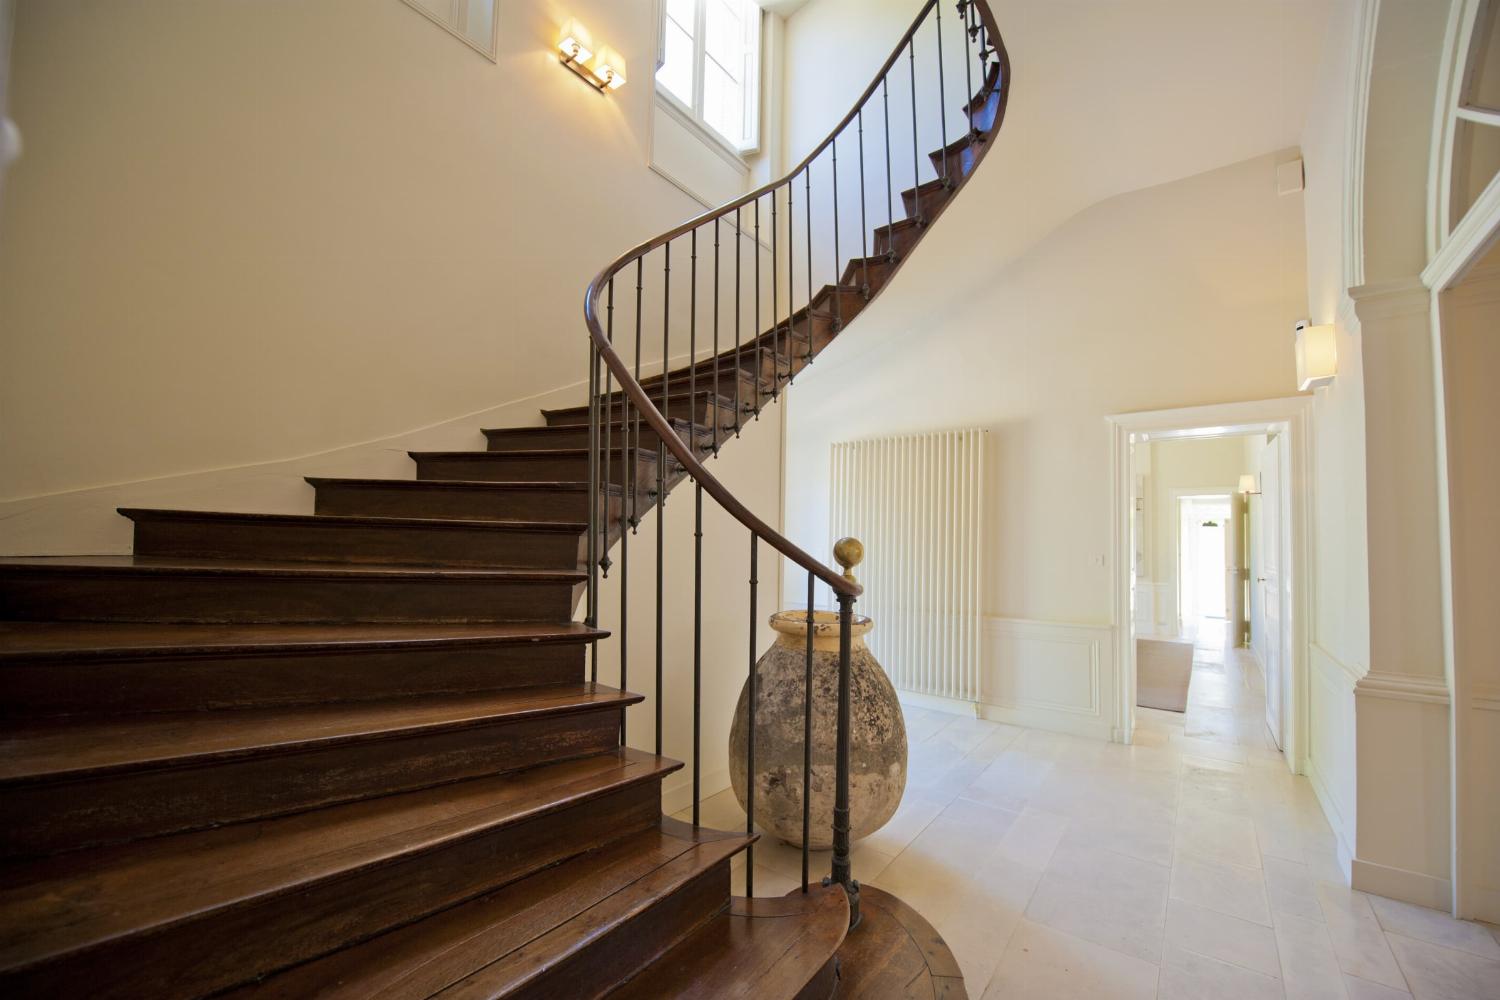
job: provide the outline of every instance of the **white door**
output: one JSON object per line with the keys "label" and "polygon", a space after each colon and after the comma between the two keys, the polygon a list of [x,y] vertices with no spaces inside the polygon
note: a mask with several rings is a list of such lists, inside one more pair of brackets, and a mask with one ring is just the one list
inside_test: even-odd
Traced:
{"label": "white door", "polygon": [[1281,479],[1283,440],[1279,435],[1269,441],[1262,455],[1262,495],[1258,506],[1260,515],[1257,578],[1263,622],[1263,639],[1260,653],[1265,672],[1266,723],[1278,747],[1283,745],[1282,712],[1285,671],[1282,636],[1283,618],[1280,556],[1283,519]]}

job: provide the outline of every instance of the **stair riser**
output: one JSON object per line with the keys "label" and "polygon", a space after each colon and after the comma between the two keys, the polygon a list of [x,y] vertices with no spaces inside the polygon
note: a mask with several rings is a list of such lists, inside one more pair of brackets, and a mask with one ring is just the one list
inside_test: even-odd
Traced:
{"label": "stair riser", "polygon": [[[590,475],[587,456],[505,455],[476,451],[459,457],[424,457],[416,459],[417,480],[453,480],[487,482],[532,482],[587,481]],[[635,458],[633,476],[637,483],[654,482],[656,477],[656,450],[632,449],[629,453]],[[625,459],[626,451],[617,451],[609,456],[608,469],[599,468],[600,477],[617,486],[625,485],[631,470]]]}
{"label": "stair riser", "polygon": [[515,1000],[552,1000],[559,997],[601,996],[628,975],[640,971],[728,904],[730,892],[730,866],[727,861],[699,875],[622,926],[594,940],[585,949],[510,995]]}
{"label": "stair riser", "polygon": [[[515,451],[584,448],[589,447],[589,427],[585,426],[552,429],[529,428],[500,431],[489,435],[489,449],[495,451]],[[601,445],[609,448],[613,453],[630,432],[623,424],[601,426],[599,432]],[[639,430],[641,448],[654,454],[660,442],[660,436],[650,427],[642,426]],[[690,443],[691,439],[685,428],[677,436],[683,443]],[[708,436],[700,433],[698,437],[700,450]]]}
{"label": "stair riser", "polygon": [[660,781],[656,778],[544,816],[359,871],[205,912],[165,928],[116,939],[0,978],[0,992],[12,996],[87,996],[94,1000],[198,998],[312,958],[466,900],[548,866],[656,824],[660,816]]}
{"label": "stair riser", "polygon": [[968,110],[969,117],[974,127],[985,133],[989,133],[993,129],[1000,104],[1000,90],[995,90],[987,93],[985,100],[980,105],[971,105]]}
{"label": "stair riser", "polygon": [[[685,396],[694,392],[712,392],[726,399],[734,400],[737,387],[742,401],[752,401],[757,391],[756,382],[751,372],[734,366],[733,354],[727,359],[721,359],[717,371],[712,363],[702,363],[695,380],[689,378],[687,370],[676,373],[668,385],[670,396]],[[660,382],[647,382],[642,384],[653,400],[660,398]]]}
{"label": "stair riser", "polygon": [[[977,161],[978,152],[983,145],[974,141],[961,140],[948,148],[946,169],[949,176],[956,178],[966,176],[973,171]],[[929,155],[930,162],[937,173],[942,176],[945,170],[943,151],[939,150]],[[908,215],[912,214],[908,207]],[[903,199],[907,198],[904,192]]]}
{"label": "stair riser", "polygon": [[206,521],[141,521],[135,525],[134,550],[137,555],[283,561],[325,561],[409,565],[429,565],[576,570],[584,556],[586,534],[579,532],[428,528],[412,526],[373,526],[329,521],[321,524],[302,522],[225,523]]}
{"label": "stair riser", "polygon": [[0,811],[12,818],[0,834],[0,856],[12,857],[53,853],[268,817],[605,752],[617,746],[621,711],[616,707],[548,718],[492,722],[452,732],[360,741],[333,748],[281,753],[269,751],[258,757],[71,781],[0,787]]}
{"label": "stair riser", "polygon": [[894,272],[896,262],[882,260],[878,263],[872,262],[867,268],[861,263],[853,262],[847,267],[840,279],[840,285],[862,286],[868,282],[871,298],[881,290]]}
{"label": "stair riser", "polygon": [[573,641],[516,645],[437,646],[295,654],[252,654],[160,659],[152,657],[126,660],[13,662],[0,667],[0,713],[11,718],[65,714],[91,715],[212,710],[498,690],[533,685],[572,684],[582,679],[587,646]]}
{"label": "stair riser", "polygon": [[875,242],[875,253],[882,254],[893,252],[899,257],[905,257],[921,239],[923,232],[923,226],[903,226],[896,229],[893,236],[890,230],[877,231]]}
{"label": "stair riser", "polygon": [[[901,192],[907,217],[921,216],[927,218],[935,216],[950,199],[954,190],[950,188],[935,187],[918,193],[910,190]],[[956,169],[954,159],[950,156],[949,166],[950,170]],[[938,159],[938,168],[941,172],[941,158]]]}
{"label": "stair riser", "polygon": [[[558,519],[587,522],[589,505],[586,489],[561,492],[550,490],[510,490],[499,492],[442,487],[391,487],[369,484],[319,484],[316,488],[315,510],[317,514],[488,520],[519,520]],[[621,500],[617,494],[607,500],[609,516],[617,518]]]}
{"label": "stair riser", "polygon": [[[667,410],[663,411],[668,418],[696,423],[711,429],[715,417],[722,428],[733,426],[734,412],[732,401],[712,406],[704,401],[690,402],[684,397],[670,399]],[[589,415],[586,407],[548,412],[546,418],[549,426],[589,426]],[[613,405],[601,409],[601,421],[619,423],[628,418],[635,419],[637,412],[634,408],[621,405]]]}
{"label": "stair riser", "polygon": [[451,576],[422,579],[257,577],[232,575],[166,576],[150,574],[25,574],[14,571],[0,579],[0,607],[10,620],[245,623],[422,622],[570,621],[575,602],[572,582],[469,581]]}

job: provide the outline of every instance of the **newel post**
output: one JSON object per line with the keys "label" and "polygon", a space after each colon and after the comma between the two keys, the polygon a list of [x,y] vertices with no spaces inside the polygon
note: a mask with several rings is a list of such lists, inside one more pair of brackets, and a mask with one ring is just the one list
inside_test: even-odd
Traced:
{"label": "newel post", "polygon": [[[855,597],[841,593],[838,598],[839,610],[839,655],[836,745],[836,785],[833,815],[833,854],[830,880],[843,886],[849,899],[851,928],[860,923],[859,885],[852,877],[851,855],[850,761],[851,711],[851,650],[853,630],[853,608]],[[854,582],[852,567],[862,560],[864,552],[862,543],[850,536],[837,541],[834,550],[835,559],[843,569],[845,579]]]}

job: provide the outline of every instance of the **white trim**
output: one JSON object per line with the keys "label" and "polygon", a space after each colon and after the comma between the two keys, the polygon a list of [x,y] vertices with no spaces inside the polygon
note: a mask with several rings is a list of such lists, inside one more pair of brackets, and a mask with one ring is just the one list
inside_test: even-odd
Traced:
{"label": "white trim", "polygon": [[1381,865],[1354,857],[1351,867],[1352,888],[1365,892],[1448,912],[1451,906],[1451,881],[1417,872]]}
{"label": "white trim", "polygon": [[[1186,623],[1182,613],[1182,595],[1181,504],[1183,500],[1196,497],[1215,498],[1222,496],[1228,506],[1232,506],[1238,491],[1236,486],[1172,487],[1166,492],[1172,503],[1175,519],[1172,535],[1173,579],[1170,583],[1172,601],[1171,605],[1175,618],[1177,631],[1179,635]],[[1151,581],[1158,586],[1167,586],[1166,581]],[[1226,613],[1229,604],[1226,580]],[[1137,580],[1137,592],[1143,581]]]}
{"label": "white trim", "polygon": [[899,703],[916,707],[969,718],[980,718],[980,704],[973,702],[905,690],[897,688],[897,695]]}
{"label": "white trim", "polygon": [[1369,671],[1355,683],[1355,696],[1377,697],[1388,700],[1404,701],[1447,706],[1451,701],[1448,685],[1443,681],[1427,676]]}
{"label": "white trim", "polygon": [[1440,291],[1461,281],[1470,268],[1479,261],[1500,237],[1500,174],[1496,175],[1443,243],[1421,274],[1421,281],[1429,289]]}
{"label": "white trim", "polygon": [[730,165],[748,174],[750,168],[745,158],[757,151],[752,149],[741,151],[700,120],[671,93],[658,86],[654,94],[656,106],[671,116],[709,149]]}
{"label": "white trim", "polygon": [[1310,757],[1307,764],[1306,773],[1315,795],[1335,835],[1337,861],[1345,878],[1352,878],[1352,870],[1353,849],[1347,838],[1347,820],[1339,806],[1315,758]]}
{"label": "white trim", "polygon": [[1364,677],[1368,671],[1346,663],[1340,657],[1315,640],[1309,643],[1310,650],[1320,654],[1339,668],[1340,672],[1348,677],[1348,682],[1351,687]]}
{"label": "white trim", "polygon": [[[488,51],[460,30],[457,24],[451,24],[441,19],[435,14],[424,7],[416,0],[402,0],[405,4],[422,15],[427,19],[467,45],[492,63],[498,63],[498,44],[500,15],[499,0],[492,0],[492,28],[490,46]],[[465,9],[454,4],[455,10],[462,11]]]}
{"label": "white trim", "polygon": [[1354,57],[1351,61],[1350,91],[1352,107],[1348,118],[1345,142],[1344,261],[1344,287],[1354,287],[1364,283],[1363,237],[1364,225],[1364,178],[1365,140],[1380,0],[1360,0],[1355,21]]}
{"label": "white trim", "polygon": [[1287,689],[1293,701],[1284,719],[1284,752],[1289,766],[1296,774],[1304,771],[1307,748],[1310,623],[1312,502],[1311,495],[1312,438],[1309,427],[1313,397],[1309,395],[1112,415],[1106,418],[1113,439],[1111,509],[1112,559],[1110,569],[1115,650],[1114,672],[1119,707],[1113,724],[1121,742],[1131,742],[1134,725],[1133,696],[1136,677],[1133,618],[1127,576],[1132,565],[1129,538],[1132,492],[1130,477],[1130,448],[1133,435],[1206,427],[1220,428],[1222,435],[1262,432],[1267,424],[1283,424],[1289,444],[1285,488],[1290,499],[1290,522],[1284,534],[1283,563],[1292,569],[1283,574],[1289,593],[1284,605],[1292,626],[1283,632],[1288,656]]}
{"label": "white trim", "polygon": [[1464,105],[1460,105],[1455,111],[1455,116],[1460,119],[1488,126],[1500,126],[1500,111]]}

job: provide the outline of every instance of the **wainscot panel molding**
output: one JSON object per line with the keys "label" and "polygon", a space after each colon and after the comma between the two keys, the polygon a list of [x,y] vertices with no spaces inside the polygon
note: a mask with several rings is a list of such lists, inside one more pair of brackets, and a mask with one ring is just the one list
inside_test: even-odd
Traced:
{"label": "wainscot panel molding", "polygon": [[1336,836],[1339,862],[1347,876],[1350,871],[1356,832],[1356,788],[1355,775],[1356,749],[1355,688],[1364,672],[1340,659],[1320,644],[1310,645],[1309,693],[1310,741],[1306,772],[1324,814]]}
{"label": "wainscot panel molding", "polygon": [[1112,685],[1114,632],[1112,626],[989,617],[984,622],[985,651],[980,690],[980,714],[987,719],[1109,740],[1115,737],[1111,722],[1114,710]]}
{"label": "wainscot panel molding", "polygon": [[1450,701],[1450,693],[1445,681],[1420,675],[1389,673],[1370,671],[1358,680],[1355,687],[1357,695],[1431,704],[1448,705]]}

